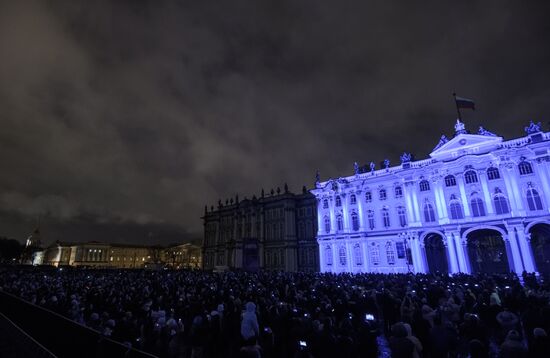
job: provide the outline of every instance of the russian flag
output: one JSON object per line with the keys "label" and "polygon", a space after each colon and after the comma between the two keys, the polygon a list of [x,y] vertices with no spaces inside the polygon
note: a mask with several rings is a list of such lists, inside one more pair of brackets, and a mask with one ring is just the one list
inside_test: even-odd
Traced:
{"label": "russian flag", "polygon": [[473,100],[468,99],[456,96],[455,99],[457,108],[469,108],[473,110],[475,110],[475,104]]}

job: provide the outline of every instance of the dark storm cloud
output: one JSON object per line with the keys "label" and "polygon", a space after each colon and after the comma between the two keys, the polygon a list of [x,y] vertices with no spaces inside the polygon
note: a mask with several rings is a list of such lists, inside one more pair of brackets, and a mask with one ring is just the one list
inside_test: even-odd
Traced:
{"label": "dark storm cloud", "polygon": [[350,3],[278,1],[185,2],[179,1],[29,1],[2,3],[0,11],[0,158],[2,165],[0,184],[1,233],[21,238],[37,215],[46,215],[50,223],[50,237],[61,238],[82,230],[82,240],[94,232],[106,239],[133,241],[119,232],[160,232],[167,238],[192,236],[200,232],[203,207],[239,193],[241,197],[288,183],[294,191],[312,182],[318,168],[323,178],[350,174],[353,161],[378,163],[388,156],[395,163],[402,151],[412,151],[419,158],[426,157],[442,133],[451,134],[455,111],[450,93],[454,92],[476,99],[479,111],[465,114],[466,124],[472,129],[481,124],[508,138],[521,135],[523,125],[530,119],[549,122],[550,32],[544,2],[524,4],[512,1],[411,3],[407,1]]}

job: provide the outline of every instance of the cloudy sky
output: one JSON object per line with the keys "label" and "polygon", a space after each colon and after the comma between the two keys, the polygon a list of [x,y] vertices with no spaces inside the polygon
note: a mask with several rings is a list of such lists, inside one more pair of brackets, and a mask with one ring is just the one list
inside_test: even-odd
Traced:
{"label": "cloudy sky", "polygon": [[435,1],[418,3],[409,1],[209,1],[25,1],[0,1],[0,235],[24,240],[41,215],[44,240],[144,242],[167,243],[200,237],[202,208],[239,193],[241,198],[288,183],[291,190],[299,191],[304,184],[311,186],[317,169],[323,179],[351,174],[354,160],[362,164],[387,158],[395,163],[403,151],[413,152],[417,158],[426,157],[442,133],[451,135],[456,113],[451,92],[476,100],[477,111],[464,113],[466,125],[475,130],[480,124],[506,138],[522,136],[524,125],[531,119],[548,124],[550,117],[550,27],[547,2],[489,1]]}

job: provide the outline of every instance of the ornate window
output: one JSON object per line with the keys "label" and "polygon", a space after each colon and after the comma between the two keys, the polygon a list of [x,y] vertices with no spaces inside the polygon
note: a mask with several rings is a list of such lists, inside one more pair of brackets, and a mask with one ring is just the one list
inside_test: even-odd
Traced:
{"label": "ornate window", "polygon": [[493,200],[496,214],[499,215],[506,214],[510,212],[508,201],[506,197],[504,196],[499,188],[495,188],[495,195],[493,196]]}
{"label": "ornate window", "polygon": [[356,204],[356,197],[353,193],[350,197],[350,204]]}
{"label": "ornate window", "polygon": [[330,245],[327,245],[325,248],[325,259],[326,265],[330,265],[329,266],[333,264],[333,260],[332,249]]}
{"label": "ornate window", "polygon": [[424,210],[423,208],[425,222],[431,223],[429,222],[435,222],[435,214],[434,209],[432,205],[429,201],[426,201],[424,205]]}
{"label": "ornate window", "polygon": [[323,202],[323,208],[326,209],[329,207],[328,199],[324,199]]}
{"label": "ornate window", "polygon": [[421,182],[420,180],[419,187],[421,192],[428,191],[430,190],[430,185],[428,181],[426,180],[422,180]]}
{"label": "ornate window", "polygon": [[337,229],[338,231],[342,231],[344,228],[343,222],[343,218],[342,215],[338,215],[337,218]]}
{"label": "ornate window", "polygon": [[368,217],[369,227],[372,231],[375,227],[375,224],[374,211],[370,210],[369,210],[367,214]]}
{"label": "ornate window", "polygon": [[387,208],[383,208],[382,211],[382,218],[383,226],[386,228],[390,227],[390,220],[389,211]]}
{"label": "ornate window", "polygon": [[453,193],[450,198],[450,207],[451,219],[455,219],[455,220],[464,218],[464,216],[461,203],[460,202]]}
{"label": "ornate window", "polygon": [[478,182],[478,180],[477,173],[473,170],[469,170],[464,173],[464,179],[466,184],[469,184]]}
{"label": "ornate window", "polygon": [[359,229],[359,219],[357,213],[354,212],[351,214],[352,228],[354,231],[358,231]]}
{"label": "ornate window", "polygon": [[543,208],[542,202],[539,194],[537,190],[533,188],[529,188],[527,191],[527,199],[529,210],[534,211],[538,210],[542,210]]}
{"label": "ornate window", "polygon": [[393,245],[391,241],[388,241],[386,244],[386,252],[387,260],[388,264],[392,265],[395,264],[395,251]]}
{"label": "ornate window", "polygon": [[403,195],[403,191],[401,186],[397,186],[394,188],[395,198],[401,198]]}
{"label": "ornate window", "polygon": [[491,167],[487,169],[487,176],[488,180],[492,180],[499,179],[500,177],[500,173],[497,167]]}
{"label": "ornate window", "polygon": [[346,251],[346,247],[343,245],[341,245],[339,249],[339,262],[341,266],[345,266],[347,262]]}
{"label": "ornate window", "polygon": [[406,254],[405,253],[405,246],[404,242],[396,242],[396,248],[397,256],[400,260],[401,259],[405,258]]}
{"label": "ornate window", "polygon": [[474,217],[481,217],[486,215],[484,204],[483,200],[478,196],[476,192],[475,192],[471,194],[470,204],[473,218]]}
{"label": "ornate window", "polygon": [[336,196],[335,203],[336,201],[336,206],[339,207],[342,205],[341,199],[340,196]]}
{"label": "ornate window", "polygon": [[531,174],[534,172],[530,163],[525,161],[521,161],[518,165],[518,170],[519,168],[520,175],[524,175]]}
{"label": "ornate window", "polygon": [[456,186],[456,179],[453,175],[449,175],[444,178],[446,187],[449,187]]}
{"label": "ornate window", "polygon": [[371,263],[374,265],[379,265],[380,261],[380,259],[379,255],[380,255],[379,251],[379,247],[377,244],[373,243],[372,244],[369,250]]}
{"label": "ornate window", "polygon": [[400,226],[403,227],[407,226],[406,211],[404,207],[403,206],[399,206],[397,209],[397,211],[399,219]]}
{"label": "ornate window", "polygon": [[327,216],[325,216],[324,219],[325,232],[328,233],[331,231],[331,225],[330,218]]}
{"label": "ornate window", "polygon": [[382,200],[386,200],[387,198],[387,193],[385,189],[380,189],[379,192],[379,199]]}
{"label": "ornate window", "polygon": [[368,203],[372,202],[372,195],[371,191],[367,191],[365,194],[365,201]]}
{"label": "ornate window", "polygon": [[358,266],[360,266],[363,264],[363,260],[361,247],[360,244],[356,243],[353,248],[355,264]]}

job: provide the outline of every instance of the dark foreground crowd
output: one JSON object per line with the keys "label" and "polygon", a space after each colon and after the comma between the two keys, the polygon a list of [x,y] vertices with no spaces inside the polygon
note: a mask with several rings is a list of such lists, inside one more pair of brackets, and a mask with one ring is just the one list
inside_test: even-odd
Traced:
{"label": "dark foreground crowd", "polygon": [[162,357],[343,357],[369,357],[388,356],[397,357],[549,357],[550,307],[550,286],[539,277],[524,274],[522,282],[514,275],[479,276],[347,274],[292,273],[272,272],[247,273],[243,272],[209,273],[198,271],[91,270],[81,269],[48,270],[42,269],[28,270],[0,269],[0,289],[72,319],[116,340]]}

